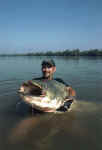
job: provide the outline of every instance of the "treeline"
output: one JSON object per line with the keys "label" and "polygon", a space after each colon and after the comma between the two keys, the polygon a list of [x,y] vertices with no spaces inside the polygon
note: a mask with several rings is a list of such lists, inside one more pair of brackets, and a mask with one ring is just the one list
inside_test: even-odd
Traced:
{"label": "treeline", "polygon": [[96,49],[87,50],[81,51],[80,49],[76,49],[72,50],[67,49],[62,51],[58,51],[52,52],[54,51],[41,52],[37,52],[33,53],[32,51],[32,53],[20,54],[1,54],[0,56],[102,56],[102,50]]}

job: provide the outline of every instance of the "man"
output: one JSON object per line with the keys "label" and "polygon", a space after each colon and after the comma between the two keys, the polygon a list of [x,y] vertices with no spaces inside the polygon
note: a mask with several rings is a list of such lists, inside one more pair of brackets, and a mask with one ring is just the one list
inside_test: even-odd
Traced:
{"label": "man", "polygon": [[[52,80],[53,79],[66,85],[66,89],[68,92],[70,97],[72,97],[76,95],[75,91],[66,83],[61,79],[59,78],[53,78],[53,75],[56,70],[56,66],[54,61],[51,59],[49,60],[43,60],[42,63],[42,77],[34,79],[37,80],[44,80],[42,81]],[[73,100],[70,100],[70,103],[68,98],[68,101],[66,98],[66,101],[64,105],[60,108],[59,109],[59,110],[66,111],[70,106]],[[43,93],[42,93],[43,95],[45,94]]]}

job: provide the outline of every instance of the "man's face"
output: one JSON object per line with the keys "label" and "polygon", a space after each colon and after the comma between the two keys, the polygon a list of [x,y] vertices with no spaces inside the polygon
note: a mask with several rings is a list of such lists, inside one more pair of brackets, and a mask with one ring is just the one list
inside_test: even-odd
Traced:
{"label": "man's face", "polygon": [[56,70],[56,68],[57,67],[46,64],[43,64],[45,65],[42,65],[42,69],[43,77],[50,79],[50,78]]}

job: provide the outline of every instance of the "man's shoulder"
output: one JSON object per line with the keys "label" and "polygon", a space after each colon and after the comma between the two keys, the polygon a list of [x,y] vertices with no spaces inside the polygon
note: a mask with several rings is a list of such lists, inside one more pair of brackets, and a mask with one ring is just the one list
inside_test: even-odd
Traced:
{"label": "man's shoulder", "polygon": [[64,82],[63,79],[59,78],[55,78],[53,79],[60,82]]}
{"label": "man's shoulder", "polygon": [[64,84],[67,86],[68,86],[70,85],[63,80],[64,79],[59,78],[55,78],[53,79]]}

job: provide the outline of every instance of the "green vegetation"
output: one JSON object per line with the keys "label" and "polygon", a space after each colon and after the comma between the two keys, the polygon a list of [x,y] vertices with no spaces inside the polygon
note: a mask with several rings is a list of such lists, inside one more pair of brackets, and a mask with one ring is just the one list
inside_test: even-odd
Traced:
{"label": "green vegetation", "polygon": [[54,51],[40,52],[33,52],[35,53],[31,52],[33,53],[19,54],[0,54],[0,56],[102,56],[102,48],[101,50],[97,49],[86,50],[82,51],[80,49],[76,49],[72,50],[67,49],[62,51],[58,51],[52,52]]}

